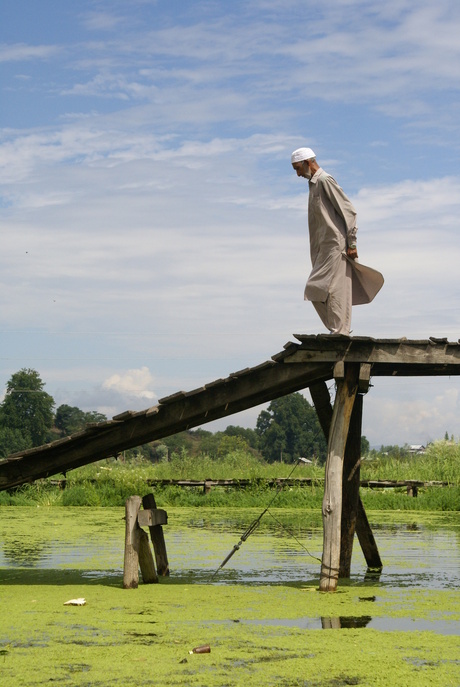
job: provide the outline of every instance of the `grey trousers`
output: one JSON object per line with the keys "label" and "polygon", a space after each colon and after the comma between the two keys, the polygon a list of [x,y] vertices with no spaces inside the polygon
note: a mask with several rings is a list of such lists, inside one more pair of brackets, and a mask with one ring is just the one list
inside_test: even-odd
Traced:
{"label": "grey trousers", "polygon": [[327,299],[325,302],[311,301],[323,323],[331,334],[342,334],[349,335],[351,327],[352,303],[352,267],[348,261],[344,257],[339,264],[339,268],[335,274],[331,282]]}

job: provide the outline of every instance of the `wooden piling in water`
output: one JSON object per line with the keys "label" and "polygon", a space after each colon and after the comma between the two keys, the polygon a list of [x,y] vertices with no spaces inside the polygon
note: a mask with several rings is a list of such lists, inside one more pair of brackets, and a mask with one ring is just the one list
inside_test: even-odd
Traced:
{"label": "wooden piling in water", "polygon": [[[349,363],[343,372],[344,378],[338,380],[328,444],[328,453],[325,472],[325,486],[322,511],[323,515],[323,551],[319,590],[324,591],[335,591],[337,587],[340,559],[342,502],[342,486],[343,464],[351,415],[358,388],[359,365]],[[343,371],[339,370],[340,376]]]}
{"label": "wooden piling in water", "polygon": [[[150,536],[152,541],[155,557],[157,572],[159,576],[169,576],[169,565],[163,529],[162,524],[157,524],[155,525],[149,526]],[[149,493],[143,497],[142,502],[144,509],[156,509],[156,502],[153,494]]]}
{"label": "wooden piling in water", "polygon": [[128,589],[133,589],[138,587],[139,579],[139,563],[140,529],[137,522],[137,517],[141,502],[140,496],[132,496],[125,502],[125,539],[124,562],[123,588]]}
{"label": "wooden piling in water", "polygon": [[357,393],[352,411],[344,457],[342,483],[342,507],[340,553],[339,578],[349,578],[351,571],[351,562],[358,510],[360,478],[361,444],[363,397]]}

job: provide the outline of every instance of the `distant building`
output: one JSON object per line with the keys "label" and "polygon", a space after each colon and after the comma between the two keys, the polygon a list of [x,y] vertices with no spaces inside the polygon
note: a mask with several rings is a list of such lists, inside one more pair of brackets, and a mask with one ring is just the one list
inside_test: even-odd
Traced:
{"label": "distant building", "polygon": [[414,455],[423,455],[426,451],[426,447],[423,445],[410,445],[409,448],[409,454]]}

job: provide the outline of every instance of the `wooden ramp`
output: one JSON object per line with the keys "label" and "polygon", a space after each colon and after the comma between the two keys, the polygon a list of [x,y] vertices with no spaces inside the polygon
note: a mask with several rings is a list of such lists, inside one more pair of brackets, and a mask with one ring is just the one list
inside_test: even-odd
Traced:
{"label": "wooden ramp", "polygon": [[329,418],[324,413],[324,381],[343,378],[347,364],[359,365],[359,393],[366,393],[371,376],[460,375],[460,344],[432,337],[427,340],[385,339],[337,337],[328,335],[294,335],[298,342],[285,344],[283,351],[273,356],[271,360],[255,367],[245,369],[189,392],[182,391],[160,400],[158,405],[139,412],[127,411],[108,421],[89,426],[83,431],[49,444],[12,455],[0,462],[0,491],[69,470],[101,459],[116,455],[122,451],[241,411],[308,387],[313,391],[312,396],[326,434]]}

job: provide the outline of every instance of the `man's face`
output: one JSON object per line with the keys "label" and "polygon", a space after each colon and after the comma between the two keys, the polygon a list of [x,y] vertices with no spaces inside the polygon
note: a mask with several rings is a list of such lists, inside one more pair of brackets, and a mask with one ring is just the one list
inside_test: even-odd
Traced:
{"label": "man's face", "polygon": [[309,162],[306,160],[294,163],[292,165],[298,177],[302,177],[310,179],[312,175],[309,166]]}

